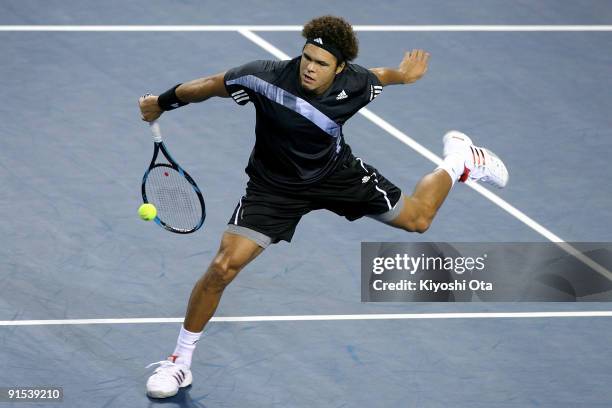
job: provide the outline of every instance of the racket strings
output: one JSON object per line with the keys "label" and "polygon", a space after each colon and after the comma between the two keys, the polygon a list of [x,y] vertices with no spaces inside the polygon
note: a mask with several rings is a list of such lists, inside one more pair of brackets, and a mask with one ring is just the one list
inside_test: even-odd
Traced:
{"label": "racket strings", "polygon": [[171,227],[180,230],[188,231],[194,228],[199,224],[202,217],[202,210],[200,202],[196,193],[193,187],[186,178],[173,168],[163,166],[153,167],[149,173],[145,185],[145,189],[148,201],[154,205],[157,209],[158,216],[162,222]]}

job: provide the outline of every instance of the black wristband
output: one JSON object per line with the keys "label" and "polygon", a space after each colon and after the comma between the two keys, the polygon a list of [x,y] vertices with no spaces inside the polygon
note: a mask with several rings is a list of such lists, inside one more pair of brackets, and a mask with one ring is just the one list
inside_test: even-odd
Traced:
{"label": "black wristband", "polygon": [[158,98],[158,104],[160,108],[164,111],[169,111],[188,104],[189,103],[180,101],[176,95],[176,89],[182,84],[177,84],[177,85],[161,94]]}

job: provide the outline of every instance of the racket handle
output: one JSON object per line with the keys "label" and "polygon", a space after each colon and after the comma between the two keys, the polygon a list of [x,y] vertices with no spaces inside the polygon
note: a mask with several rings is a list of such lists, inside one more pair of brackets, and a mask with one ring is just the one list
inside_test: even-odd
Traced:
{"label": "racket handle", "polygon": [[160,127],[157,121],[156,120],[149,123],[151,131],[153,135],[153,141],[157,143],[162,142],[162,139]]}

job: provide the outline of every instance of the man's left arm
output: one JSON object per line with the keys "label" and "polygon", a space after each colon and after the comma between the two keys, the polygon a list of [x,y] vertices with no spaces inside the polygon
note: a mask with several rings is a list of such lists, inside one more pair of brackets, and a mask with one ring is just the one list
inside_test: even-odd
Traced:
{"label": "man's left arm", "polygon": [[410,84],[420,79],[427,71],[429,58],[430,54],[423,50],[419,49],[415,49],[410,52],[406,52],[398,68],[371,68],[370,71],[374,73],[383,86],[401,84]]}

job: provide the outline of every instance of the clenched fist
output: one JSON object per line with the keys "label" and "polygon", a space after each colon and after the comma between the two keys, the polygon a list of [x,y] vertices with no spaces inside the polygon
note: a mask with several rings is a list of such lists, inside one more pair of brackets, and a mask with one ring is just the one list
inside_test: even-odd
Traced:
{"label": "clenched fist", "polygon": [[159,118],[163,112],[160,108],[157,101],[159,96],[149,94],[145,94],[139,98],[139,105],[141,113],[141,119],[147,122],[151,122]]}

